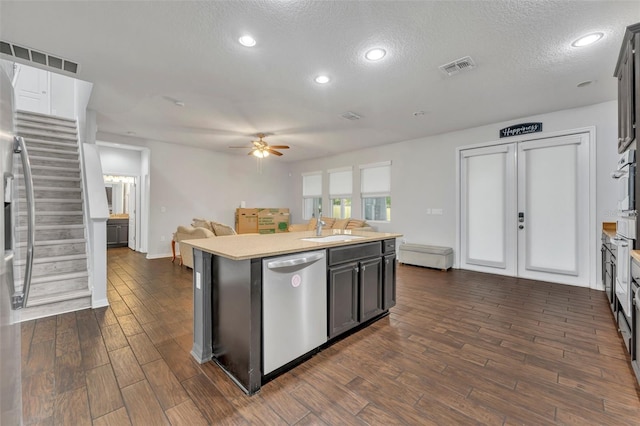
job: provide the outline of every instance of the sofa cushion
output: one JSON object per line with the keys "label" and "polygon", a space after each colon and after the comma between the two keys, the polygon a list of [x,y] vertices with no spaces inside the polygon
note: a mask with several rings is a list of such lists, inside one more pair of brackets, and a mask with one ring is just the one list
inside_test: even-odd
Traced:
{"label": "sofa cushion", "polygon": [[194,239],[209,238],[216,237],[214,233],[208,229],[203,227],[179,226],[178,227],[174,237],[177,242],[183,240]]}
{"label": "sofa cushion", "polygon": [[315,230],[315,229],[317,225],[317,218],[313,217],[315,218],[311,218],[308,223],[307,230]]}
{"label": "sofa cushion", "polygon": [[342,230],[346,229],[346,227],[350,220],[348,219],[350,218],[346,218],[344,219],[336,219],[332,227],[332,229],[337,229]]}
{"label": "sofa cushion", "polygon": [[327,217],[322,216],[321,219],[325,224],[324,227],[326,229],[332,229],[335,222],[335,218]]}
{"label": "sofa cushion", "polygon": [[201,218],[194,218],[193,217],[191,226],[196,227],[202,227],[208,229],[213,232],[214,230],[211,224],[211,222],[205,219]]}
{"label": "sofa cushion", "polygon": [[347,226],[346,224],[346,229],[354,229],[364,227],[366,223],[364,220],[353,219],[349,219]]}
{"label": "sofa cushion", "polygon": [[212,220],[211,224],[214,232],[216,236],[217,236],[237,235],[234,229],[229,226],[220,223],[214,222]]}

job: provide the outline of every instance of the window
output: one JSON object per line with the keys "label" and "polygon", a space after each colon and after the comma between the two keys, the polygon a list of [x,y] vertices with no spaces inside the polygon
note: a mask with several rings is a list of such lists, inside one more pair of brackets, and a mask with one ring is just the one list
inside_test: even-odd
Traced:
{"label": "window", "polygon": [[351,200],[353,183],[352,185],[352,167],[329,170],[329,193],[331,208],[331,217],[338,218],[347,218],[351,217]]}
{"label": "window", "polygon": [[390,180],[391,162],[385,162],[360,166],[361,178],[361,192],[363,216],[365,220],[378,221],[390,221],[391,215],[391,205]]}
{"label": "window", "polygon": [[303,219],[308,220],[314,217],[318,217],[321,215],[322,207],[322,172],[311,172],[302,174],[303,180]]}

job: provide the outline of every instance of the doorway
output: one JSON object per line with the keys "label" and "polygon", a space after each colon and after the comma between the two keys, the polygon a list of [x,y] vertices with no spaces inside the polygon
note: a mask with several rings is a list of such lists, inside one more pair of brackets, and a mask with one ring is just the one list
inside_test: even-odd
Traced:
{"label": "doorway", "polygon": [[578,132],[481,147],[460,148],[458,153],[459,179],[459,231],[460,267],[464,269],[588,287],[592,285],[590,215],[592,203],[590,172],[590,132]]}

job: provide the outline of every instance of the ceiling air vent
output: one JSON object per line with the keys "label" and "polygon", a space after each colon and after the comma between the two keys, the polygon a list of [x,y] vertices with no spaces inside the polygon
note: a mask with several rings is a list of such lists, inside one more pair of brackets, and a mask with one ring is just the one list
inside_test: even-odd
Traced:
{"label": "ceiling air vent", "polygon": [[476,67],[476,65],[472,58],[467,56],[448,63],[440,66],[439,69],[448,76],[452,76],[466,70],[470,70]]}
{"label": "ceiling air vent", "polygon": [[346,112],[340,115],[341,117],[352,121],[358,120],[362,117],[361,116],[353,112],[349,111]]}
{"label": "ceiling air vent", "polygon": [[78,72],[78,64],[63,58],[17,45],[9,42],[0,41],[0,53],[27,61],[36,63],[40,65],[75,74]]}

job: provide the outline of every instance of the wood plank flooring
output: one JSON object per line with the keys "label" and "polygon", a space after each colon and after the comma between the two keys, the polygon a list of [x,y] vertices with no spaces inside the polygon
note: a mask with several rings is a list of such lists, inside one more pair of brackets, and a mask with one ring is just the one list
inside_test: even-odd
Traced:
{"label": "wood plank flooring", "polygon": [[223,424],[342,425],[347,424],[422,425],[478,424],[501,425],[524,424],[640,424],[640,392],[603,292],[568,286],[455,270],[446,272],[404,265],[398,267],[398,303],[389,316],[327,349],[315,357],[264,386],[257,395],[247,398],[214,363],[199,365],[189,356],[192,340],[192,271],[164,259],[150,260],[126,248],[108,250],[109,308],[85,310],[22,324],[23,411],[25,424],[104,425],[188,425]]}

